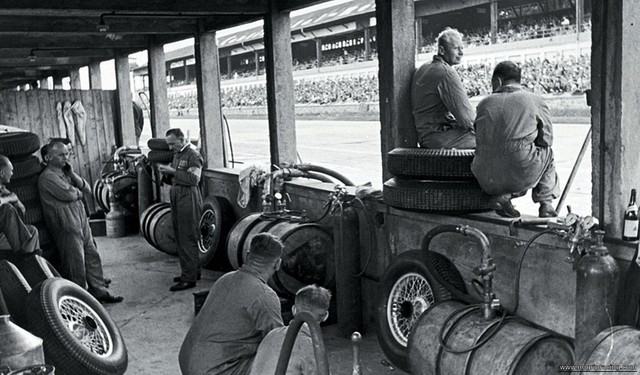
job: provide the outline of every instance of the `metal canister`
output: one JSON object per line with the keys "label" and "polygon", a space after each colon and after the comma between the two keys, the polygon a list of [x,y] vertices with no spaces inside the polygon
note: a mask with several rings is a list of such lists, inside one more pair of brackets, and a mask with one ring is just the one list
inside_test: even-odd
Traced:
{"label": "metal canister", "polygon": [[578,262],[576,269],[577,274],[576,285],[576,292],[575,337],[576,357],[580,358],[588,342],[602,331],[613,326],[617,294],[618,276],[618,267],[615,260],[609,253],[603,242],[604,231],[595,231],[596,243],[587,249],[586,253]]}
{"label": "metal canister", "polygon": [[45,363],[43,348],[43,341],[39,337],[35,336],[12,322],[11,321],[1,291],[0,292],[0,369],[7,368],[11,370],[17,370],[29,366],[41,364]]}
{"label": "metal canister", "polygon": [[106,217],[106,233],[107,237],[113,238],[122,237],[126,235],[126,216],[124,210],[117,200],[114,197],[112,192],[110,199],[110,210]]}

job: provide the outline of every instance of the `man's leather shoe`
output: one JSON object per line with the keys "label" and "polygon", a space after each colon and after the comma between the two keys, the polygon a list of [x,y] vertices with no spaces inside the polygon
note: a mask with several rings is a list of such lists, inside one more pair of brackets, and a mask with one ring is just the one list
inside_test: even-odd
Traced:
{"label": "man's leather shoe", "polygon": [[[178,283],[182,281],[181,276],[177,276],[173,278],[173,282]],[[201,279],[201,275],[199,273],[197,276],[197,280],[200,280]]]}
{"label": "man's leather shoe", "polygon": [[490,203],[490,207],[495,210],[497,214],[503,217],[511,218],[515,218],[520,217],[520,213],[512,204],[510,195],[503,195],[497,196],[492,197]]}
{"label": "man's leather shoe", "polygon": [[114,296],[108,293],[107,294],[97,297],[98,301],[104,304],[120,303],[125,299],[121,296]]}
{"label": "man's leather shoe", "polygon": [[543,202],[540,204],[539,213],[539,217],[544,218],[552,217],[556,217],[559,215],[558,214],[551,203],[549,202]]}
{"label": "man's leather shoe", "polygon": [[169,290],[173,292],[178,291],[184,290],[188,289],[193,288],[196,286],[196,282],[183,282],[181,281],[172,286]]}

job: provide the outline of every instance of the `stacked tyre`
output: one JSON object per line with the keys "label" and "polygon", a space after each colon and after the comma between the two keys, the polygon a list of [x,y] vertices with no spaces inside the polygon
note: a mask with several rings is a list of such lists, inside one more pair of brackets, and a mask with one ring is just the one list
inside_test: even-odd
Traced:
{"label": "stacked tyre", "polygon": [[173,217],[169,203],[159,202],[148,207],[141,216],[140,221],[140,229],[143,236],[153,247],[161,251],[170,255],[177,255],[177,244],[173,228]]}
{"label": "stacked tyre", "polygon": [[152,138],[148,140],[147,145],[150,149],[149,153],[147,157],[150,162],[154,164],[166,164],[171,163],[173,157],[173,153],[166,142],[164,138]]}
{"label": "stacked tyre", "polygon": [[384,202],[391,206],[406,209],[442,212],[472,212],[489,210],[489,196],[482,191],[471,171],[471,164],[475,150],[437,149],[407,148],[398,148],[389,152],[387,156],[387,168],[394,177],[385,182],[383,190]]}
{"label": "stacked tyre", "polygon": [[35,254],[20,260],[16,265],[5,260],[0,261],[0,289],[4,295],[8,310],[15,322],[35,335],[42,338],[46,362],[56,367],[56,373],[70,375],[117,375],[125,373],[128,363],[128,353],[120,331],[108,313],[94,297],[82,288],[71,282],[61,278],[55,269],[44,259]]}

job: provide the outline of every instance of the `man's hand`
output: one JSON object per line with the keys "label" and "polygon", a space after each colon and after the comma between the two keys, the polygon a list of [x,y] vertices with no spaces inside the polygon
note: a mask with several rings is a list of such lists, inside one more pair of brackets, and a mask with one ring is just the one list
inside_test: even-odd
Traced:
{"label": "man's hand", "polygon": [[175,175],[176,171],[177,170],[169,165],[159,164],[158,166],[158,170],[162,173],[168,175]]}

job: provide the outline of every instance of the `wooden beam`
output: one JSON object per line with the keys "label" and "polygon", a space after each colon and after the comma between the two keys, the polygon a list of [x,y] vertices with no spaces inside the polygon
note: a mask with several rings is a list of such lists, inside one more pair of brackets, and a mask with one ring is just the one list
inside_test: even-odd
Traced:
{"label": "wooden beam", "polygon": [[419,0],[415,2],[415,13],[417,17],[428,16],[438,14],[446,13],[462,9],[473,7],[490,3],[491,0],[472,0],[450,1]]}
{"label": "wooden beam", "polygon": [[69,71],[70,83],[70,88],[73,89],[80,90],[81,88],[81,82],[79,69],[73,69]]}
{"label": "wooden beam", "polygon": [[24,0],[20,1],[8,0],[0,0],[0,14],[15,15],[20,14],[50,16],[82,15],[117,12],[156,13],[163,13],[174,14],[178,13],[189,14],[264,14],[266,10],[266,0],[239,1],[235,0],[200,0],[182,1],[140,0],[135,1],[121,0],[88,1],[84,0],[47,1],[35,0]]}
{"label": "wooden beam", "polygon": [[397,147],[417,147],[417,137],[412,114],[411,95],[411,82],[415,68],[415,37],[413,0],[376,0],[377,34],[379,69],[379,92],[381,135],[381,148],[383,163],[383,179],[386,180],[391,177],[386,168],[387,152]]}
{"label": "wooden beam", "polygon": [[170,127],[170,120],[166,80],[166,64],[165,55],[162,44],[154,44],[149,46],[148,51],[149,84],[150,94],[149,98],[150,102],[151,127],[153,137],[162,137]]}
{"label": "wooden beam", "polygon": [[295,163],[297,159],[295,119],[295,99],[292,62],[290,21],[289,11],[279,11],[276,6],[275,0],[272,0],[270,13],[265,16],[264,26],[265,60],[268,116],[271,160],[271,165],[279,165],[283,163]]}
{"label": "wooden beam", "polygon": [[94,62],[90,64],[89,65],[89,85],[91,90],[100,90],[102,87],[101,73],[100,62]]}
{"label": "wooden beam", "polygon": [[223,120],[222,113],[219,58],[215,32],[196,33],[195,46],[196,70],[196,82],[197,88],[201,149],[207,168],[217,168],[226,166],[226,158],[224,146]]}
{"label": "wooden beam", "polygon": [[[6,16],[0,16],[0,34],[33,33],[46,33],[52,35],[69,36],[69,34],[78,35],[105,35],[97,27],[100,22],[100,17],[61,17],[39,16]],[[121,17],[116,16],[112,17],[105,17],[105,23],[108,27],[108,33],[125,34],[187,34],[196,32],[197,19],[193,18],[189,19],[179,18],[159,18]],[[211,22],[220,22],[221,17],[212,17]]]}
{"label": "wooden beam", "polygon": [[118,109],[120,129],[119,133],[120,135],[118,145],[137,146],[137,140],[135,132],[130,81],[130,72],[129,59],[128,55],[120,55],[115,58],[117,89]]}
{"label": "wooden beam", "polygon": [[22,48],[4,48],[0,47],[0,58],[25,58],[32,53],[38,58],[43,58],[47,57],[51,58],[58,57],[75,57],[100,58],[107,60],[111,59],[115,56],[113,49],[65,49],[61,48],[55,49],[42,49]]}
{"label": "wooden beam", "polygon": [[[38,48],[48,49],[55,48],[86,49],[100,49],[111,48],[118,49],[146,49],[148,42],[147,36],[141,35],[123,35],[125,36],[111,34],[99,35],[79,35],[74,37],[49,35],[46,33],[27,33],[29,34],[11,35],[0,35],[0,48],[18,48],[23,49],[27,48],[31,49]],[[190,35],[184,35],[185,40]]]}

